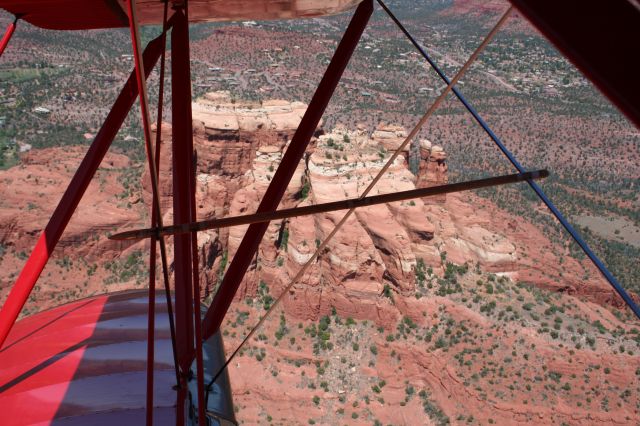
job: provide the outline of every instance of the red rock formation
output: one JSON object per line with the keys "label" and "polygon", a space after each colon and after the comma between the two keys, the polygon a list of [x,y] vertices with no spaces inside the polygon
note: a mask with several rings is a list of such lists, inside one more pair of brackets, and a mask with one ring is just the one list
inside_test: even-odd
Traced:
{"label": "red rock formation", "polygon": [[[512,220],[496,221],[494,207],[478,211],[475,203],[488,204],[482,200],[456,194],[360,209],[350,218],[303,280],[305,298],[296,297],[287,304],[292,311],[307,318],[312,305],[333,306],[353,313],[349,299],[356,297],[362,305],[364,295],[375,306],[386,284],[402,293],[411,293],[415,285],[414,269],[418,258],[438,273],[442,273],[446,263],[478,265],[484,270],[566,289],[606,303],[618,300],[612,293],[595,282],[587,286],[570,281],[547,278],[545,263],[555,264],[552,260],[530,254],[542,235],[530,238],[531,228],[525,234]],[[198,153],[198,217],[202,219],[251,213],[255,210],[282,156],[300,113],[296,105],[278,101],[267,102],[260,106],[230,100],[226,93],[208,94],[194,104],[194,145]],[[406,139],[406,131],[398,126],[381,124],[370,136],[365,128],[360,127],[355,131],[339,128],[320,137],[305,162],[299,165],[282,205],[287,207],[357,197],[362,193],[390,155]],[[283,286],[311,256],[317,244],[327,236],[345,212],[326,214],[272,222],[238,295],[239,299],[254,293],[259,280],[268,277]],[[416,178],[407,169],[408,149],[393,165],[370,194],[376,194],[444,184],[447,180],[446,152],[439,146],[421,139],[419,171]],[[234,227],[229,229],[201,233],[199,241],[206,292],[212,290],[221,275],[222,258],[231,259],[248,227]],[[170,153],[165,144],[162,152],[161,183],[165,196],[170,195]],[[328,295],[311,288],[337,288],[342,295]],[[162,198],[168,221],[171,213],[169,198]],[[170,125],[163,125],[163,140],[170,139]],[[304,184],[309,195],[306,201],[298,198]],[[145,180],[145,200],[149,200],[149,183]],[[582,266],[570,262],[578,277]],[[375,308],[366,317],[374,319],[378,316]],[[286,232],[289,243],[282,245],[282,238]],[[557,277],[562,269],[552,267]]]}
{"label": "red rock formation", "polygon": [[[197,216],[199,220],[253,213],[256,209],[294,132],[306,108],[302,103],[273,100],[261,104],[235,101],[225,91],[207,94],[192,105],[194,130],[194,147],[198,157],[197,180]],[[230,258],[234,255],[247,227],[235,227],[230,229],[213,230],[200,233],[198,239],[202,269],[201,273],[205,282],[202,287],[205,294],[211,291],[218,281],[223,257]],[[170,144],[171,138],[171,125],[163,123],[161,161],[159,185],[162,193],[162,205],[165,222],[171,222],[172,169]],[[258,260],[275,265],[278,250],[275,245],[281,231],[281,222],[273,222],[270,227],[260,248]],[[295,201],[295,194],[301,189],[304,164],[301,163],[285,196],[284,205]],[[144,199],[148,204],[151,200],[151,188],[148,172],[145,168],[143,179]],[[244,281],[255,291],[255,277],[251,271]],[[249,290],[245,286],[240,294]]]}
{"label": "red rock formation", "polygon": [[[143,248],[145,244],[118,243],[108,240],[107,236],[115,230],[139,226],[146,213],[146,207],[141,203],[138,189],[140,167],[133,167],[129,159],[122,155],[108,153],[105,158],[60,240],[33,293],[23,312],[27,313],[57,305],[67,300],[132,286],[131,282],[105,285],[104,280],[112,275],[103,265],[121,256],[125,258],[134,251]],[[21,165],[0,172],[0,293],[0,304],[4,300],[72,177],[86,150],[84,146],[32,150],[23,155]]]}
{"label": "red rock formation", "polygon": [[[343,294],[333,295],[331,303],[352,312],[351,302],[343,303],[356,296],[362,304],[363,294],[374,306],[386,284],[400,293],[412,293],[415,283],[414,270],[417,259],[442,274],[445,262],[476,264],[486,270],[536,283],[544,287],[582,295],[600,303],[619,305],[618,297],[596,279],[581,280],[585,268],[570,258],[562,267],[551,253],[538,248],[545,239],[533,226],[517,223],[484,200],[460,195],[377,206],[358,210],[313,266],[302,284],[311,287],[330,285]],[[194,146],[198,152],[197,201],[199,219],[251,213],[256,209],[304,109],[304,104],[272,101],[260,105],[234,101],[226,93],[208,94],[194,104]],[[317,203],[360,196],[389,155],[405,140],[406,132],[398,126],[384,125],[369,134],[363,126],[352,132],[342,128],[320,137],[319,143],[312,146],[306,160],[300,164],[282,203],[283,208],[310,202]],[[147,171],[142,180],[142,191],[124,190],[118,180],[126,180],[127,187],[134,187],[135,179],[118,177],[129,164],[125,157],[108,156],[102,173],[87,193],[89,204],[83,203],[62,240],[59,252],[73,246],[73,252],[114,258],[128,247],[108,242],[101,234],[146,223],[150,202],[150,186]],[[1,240],[18,250],[30,251],[32,239],[43,226],[53,206],[47,207],[56,197],[46,195],[62,189],[79,159],[81,149],[66,150],[63,161],[55,161],[57,150],[34,151],[25,156],[24,164],[4,174],[4,197],[1,221]],[[325,238],[345,212],[337,212],[271,224],[238,298],[254,293],[260,277],[269,277],[283,287],[312,254],[318,242]],[[446,153],[439,147],[423,139],[420,143],[420,162],[418,176],[414,177],[407,169],[408,150],[396,162],[370,194],[383,193],[441,184],[447,181]],[[247,228],[246,227],[207,231],[198,236],[205,292],[211,291],[219,280],[224,260],[232,257]],[[160,176],[160,185],[165,222],[171,223],[171,178],[170,125],[163,124]],[[303,300],[300,310],[288,304],[295,312],[303,312],[310,303]],[[314,297],[329,297],[316,291]],[[285,233],[289,242],[282,243]],[[373,311],[365,316],[375,318]]]}
{"label": "red rock formation", "polygon": [[[22,157],[22,164],[6,171],[0,171],[2,194],[0,204],[0,242],[11,246],[17,250],[30,251],[37,237],[47,223],[61,196],[62,192],[70,181],[85,151],[83,147],[72,147],[64,149],[52,148],[30,151]],[[118,245],[108,242],[104,237],[106,233],[127,226],[138,221],[140,217],[140,201],[135,190],[127,191],[122,184],[133,187],[137,185],[137,177],[128,180],[120,175],[121,171],[132,166],[129,159],[122,155],[108,154],[87,191],[58,245],[58,251],[68,250],[74,254],[111,257],[118,253]]]}

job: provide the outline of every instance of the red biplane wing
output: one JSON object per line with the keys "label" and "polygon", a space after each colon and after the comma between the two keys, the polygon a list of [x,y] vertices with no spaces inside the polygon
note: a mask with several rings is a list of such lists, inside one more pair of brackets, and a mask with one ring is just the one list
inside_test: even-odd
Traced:
{"label": "red biplane wing", "polygon": [[[128,27],[129,24],[126,11],[126,1],[122,0],[0,0],[0,7],[34,25],[42,28],[60,30],[102,29],[107,28]],[[353,8],[361,0],[198,0],[189,2],[189,18],[191,22],[290,19],[305,17],[312,17],[340,13]],[[137,4],[137,14],[140,24],[161,24],[163,15],[163,2],[154,0],[139,0]]]}

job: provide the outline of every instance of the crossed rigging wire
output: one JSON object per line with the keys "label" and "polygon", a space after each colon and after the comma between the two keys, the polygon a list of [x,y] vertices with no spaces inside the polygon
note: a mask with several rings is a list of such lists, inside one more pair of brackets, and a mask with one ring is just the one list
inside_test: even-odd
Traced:
{"label": "crossed rigging wire", "polygon": [[178,235],[187,233],[267,222],[294,217],[358,208],[413,199],[483,188],[536,179],[546,178],[549,174],[546,169],[460,182],[364,197],[347,199],[343,200],[265,212],[178,224],[160,228],[150,228],[125,231],[108,237],[113,240],[126,240],[133,241],[152,237],[159,233],[163,235]]}
{"label": "crossed rigging wire", "polygon": [[[445,99],[455,85],[463,76],[506,21],[514,8],[510,6],[465,63],[419,121],[403,142],[394,152],[360,196],[360,199],[366,197],[405,148],[417,134],[426,122]],[[258,322],[250,331],[212,378],[207,387],[207,400],[213,384],[239,352],[275,309],[290,289],[295,285],[324,250],[328,244],[351,216],[356,209],[351,207],[330,233],[318,247],[312,256],[300,269]]]}

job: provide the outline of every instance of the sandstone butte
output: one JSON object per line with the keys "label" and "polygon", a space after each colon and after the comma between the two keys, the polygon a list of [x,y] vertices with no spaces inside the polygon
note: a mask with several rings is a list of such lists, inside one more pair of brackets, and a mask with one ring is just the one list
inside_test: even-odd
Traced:
{"label": "sandstone butte", "polygon": [[[239,419],[246,422],[348,424],[440,424],[446,417],[453,423],[638,424],[638,407],[638,343],[619,336],[633,332],[634,324],[614,314],[622,303],[587,264],[553,254],[552,243],[533,224],[512,216],[471,192],[360,208],[284,300],[283,313],[277,312],[230,370]],[[146,242],[117,243],[107,240],[108,233],[148,224],[151,194],[148,171],[123,155],[108,154],[36,288],[24,312],[29,313],[87,295],[146,285]],[[199,220],[254,212],[305,110],[304,103],[273,100],[260,103],[235,100],[226,92],[208,93],[193,104],[194,146],[197,151],[197,204]],[[285,194],[280,208],[358,197],[407,134],[404,128],[381,123],[376,129],[338,127],[330,131],[319,127]],[[86,147],[65,147],[26,152],[20,165],[0,173],[1,301],[5,298],[27,255],[62,193]],[[272,222],[224,324],[227,350],[231,350],[305,262],[345,212],[337,212]],[[447,155],[442,146],[423,138],[412,151],[420,158],[415,176],[409,169],[409,151],[402,153],[371,195],[447,183]],[[247,227],[200,232],[198,241],[203,297],[210,298],[229,259],[233,257]],[[595,345],[576,345],[589,331],[574,339],[571,331],[553,339],[543,330],[573,317],[604,327]],[[165,223],[171,222],[171,126],[163,123],[160,182]],[[541,305],[540,298],[554,306],[548,324],[525,321],[527,303]],[[445,326],[458,327],[458,341],[442,347],[435,338]],[[324,317],[331,335],[322,342],[315,337],[316,323]],[[505,308],[512,321],[504,323],[494,310]],[[467,270],[451,275],[451,265],[466,265]],[[439,285],[459,288],[452,292],[436,292]],[[492,299],[498,307],[483,308]],[[475,336],[462,339],[473,328]]]}

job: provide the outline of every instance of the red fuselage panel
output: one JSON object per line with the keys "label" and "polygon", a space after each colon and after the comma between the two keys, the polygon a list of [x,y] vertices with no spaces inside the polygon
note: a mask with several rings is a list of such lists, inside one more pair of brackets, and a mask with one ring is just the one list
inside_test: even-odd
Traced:
{"label": "red fuselage panel", "polygon": [[[97,296],[68,304],[28,317],[16,323],[0,353],[0,423],[4,426],[40,424],[49,424],[55,420],[55,424],[111,424],[130,425],[144,424],[146,385],[147,290]],[[164,413],[155,424],[170,424],[175,421],[175,391],[171,388],[175,382],[166,309],[160,304],[156,309],[156,339],[154,411]]]}

